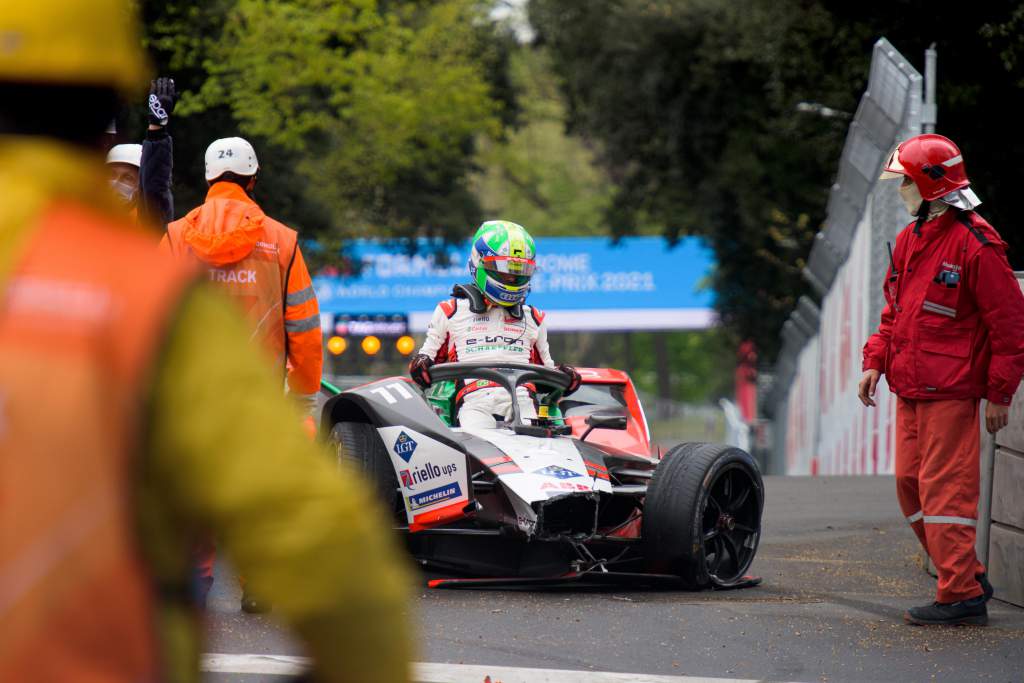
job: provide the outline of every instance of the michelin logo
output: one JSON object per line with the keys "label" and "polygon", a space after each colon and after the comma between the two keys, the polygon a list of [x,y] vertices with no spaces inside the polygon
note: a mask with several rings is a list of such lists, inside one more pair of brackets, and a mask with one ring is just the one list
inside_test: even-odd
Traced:
{"label": "michelin logo", "polygon": [[394,452],[407,463],[410,461],[418,445],[416,441],[414,440],[403,431],[399,435],[393,447]]}
{"label": "michelin logo", "polygon": [[415,495],[409,496],[408,500],[409,504],[409,509],[413,511],[428,507],[447,500],[459,498],[461,495],[461,489],[458,482],[426,491]]}

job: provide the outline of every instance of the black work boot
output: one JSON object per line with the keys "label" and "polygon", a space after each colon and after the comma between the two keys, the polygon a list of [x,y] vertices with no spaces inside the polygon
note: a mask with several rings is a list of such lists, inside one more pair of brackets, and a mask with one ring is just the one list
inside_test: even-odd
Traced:
{"label": "black work boot", "polygon": [[985,595],[981,595],[971,599],[952,603],[943,603],[935,602],[930,605],[912,608],[904,614],[905,621],[917,625],[958,625],[962,624],[979,625],[987,625],[988,618]]}
{"label": "black work boot", "polygon": [[192,594],[193,601],[197,608],[203,610],[207,609],[207,599],[214,581],[214,576],[201,576],[197,575],[193,577]]}
{"label": "black work boot", "polygon": [[983,595],[985,602],[988,602],[992,597],[994,593],[994,589],[987,577],[987,573],[976,574],[975,577],[983,590]]}
{"label": "black work boot", "polygon": [[268,613],[272,610],[272,606],[270,602],[261,599],[252,595],[243,589],[243,593],[240,606],[242,611],[249,614],[263,614]]}

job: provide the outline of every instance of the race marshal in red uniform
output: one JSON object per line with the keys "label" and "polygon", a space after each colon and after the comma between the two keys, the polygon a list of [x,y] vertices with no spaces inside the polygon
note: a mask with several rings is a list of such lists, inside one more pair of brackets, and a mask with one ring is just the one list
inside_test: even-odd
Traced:
{"label": "race marshal in red uniform", "polygon": [[902,142],[887,163],[881,178],[901,178],[900,194],[914,220],[897,235],[883,289],[886,303],[878,330],[865,344],[859,398],[867,406],[874,406],[875,387],[882,373],[897,397],[895,469],[898,499],[904,515],[938,570],[936,602],[906,611],[905,620],[917,624],[987,623],[987,602],[993,591],[975,551],[975,532],[979,494],[980,431],[978,424],[979,399],[986,398],[985,425],[992,434],[1007,425],[1009,406],[1024,371],[1024,297],[1007,260],[1006,245],[994,228],[973,210],[981,202],[969,186],[961,152],[950,139],[926,133]]}

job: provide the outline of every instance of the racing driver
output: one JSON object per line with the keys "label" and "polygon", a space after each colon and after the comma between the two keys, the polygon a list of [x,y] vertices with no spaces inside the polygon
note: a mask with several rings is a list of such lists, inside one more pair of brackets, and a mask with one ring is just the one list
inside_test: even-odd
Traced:
{"label": "racing driver", "polygon": [[[550,354],[543,312],[525,303],[530,290],[530,280],[536,268],[534,240],[522,226],[508,221],[497,220],[483,223],[474,236],[468,265],[472,283],[455,285],[451,299],[437,304],[428,328],[425,343],[410,363],[410,375],[415,382],[426,389],[431,383],[429,369],[435,362],[457,362],[530,363],[557,368],[570,377],[571,383],[564,393],[568,395],[578,389],[581,381],[579,373],[571,366],[555,364]],[[506,390],[487,380],[468,381],[457,393],[459,424],[465,428],[495,428],[498,418],[508,420],[512,413],[511,397]],[[517,398],[522,418],[526,420],[538,417],[529,389],[520,386]]]}

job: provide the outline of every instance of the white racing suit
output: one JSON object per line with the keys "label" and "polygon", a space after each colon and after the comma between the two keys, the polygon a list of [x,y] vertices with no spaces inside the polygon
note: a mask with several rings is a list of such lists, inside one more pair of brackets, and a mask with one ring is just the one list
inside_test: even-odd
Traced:
{"label": "white racing suit", "polygon": [[[433,359],[435,363],[456,362],[530,363],[555,367],[550,353],[543,313],[528,305],[522,305],[522,317],[518,320],[504,307],[490,306],[484,313],[473,313],[469,300],[453,298],[442,302],[436,307],[427,331],[425,342],[419,352]],[[457,397],[459,425],[466,428],[495,428],[497,416],[505,420],[511,419],[511,398],[506,390],[486,381],[467,380]],[[521,386],[516,394],[523,420],[538,417],[529,390]]]}

